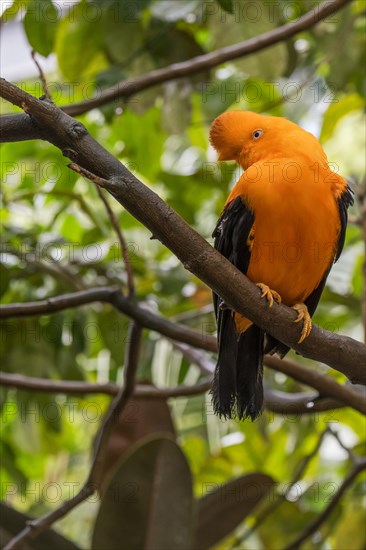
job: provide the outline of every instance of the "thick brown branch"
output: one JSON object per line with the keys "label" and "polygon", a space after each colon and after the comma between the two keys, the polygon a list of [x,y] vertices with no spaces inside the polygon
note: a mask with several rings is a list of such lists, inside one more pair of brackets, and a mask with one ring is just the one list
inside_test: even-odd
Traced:
{"label": "thick brown branch", "polygon": [[260,299],[258,288],[253,284],[227,260],[216,251],[199,235],[171,208],[132,174],[90,136],[84,127],[48,101],[38,100],[4,80],[0,80],[0,95],[15,104],[23,107],[48,133],[49,141],[62,149],[64,153],[92,173],[109,181],[107,190],[134,216],[140,221],[181,260],[184,266],[198,277],[217,293],[229,307],[247,317],[267,332],[305,356],[323,362],[345,374],[351,381],[366,384],[366,345],[349,337],[338,335],[314,326],[310,335],[302,344],[298,345],[299,327],[293,323],[296,314],[291,309],[279,304],[274,304],[272,308],[268,308],[264,300]]}
{"label": "thick brown branch", "polygon": [[28,114],[23,113],[21,114],[16,114],[0,115],[0,143],[9,142],[14,142],[37,139],[44,139],[41,131]]}

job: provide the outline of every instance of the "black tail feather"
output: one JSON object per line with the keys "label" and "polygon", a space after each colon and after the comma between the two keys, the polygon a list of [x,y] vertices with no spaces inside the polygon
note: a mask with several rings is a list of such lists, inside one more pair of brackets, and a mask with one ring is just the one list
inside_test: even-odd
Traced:
{"label": "black tail feather", "polygon": [[211,392],[214,411],[217,415],[226,419],[232,418],[235,403],[236,385],[236,369],[237,347],[237,339],[234,322],[231,311],[223,311],[221,318],[221,324],[219,334],[219,354]]}
{"label": "black tail feather", "polygon": [[212,388],[212,396],[214,412],[221,417],[227,419],[237,417],[241,419],[249,418],[253,420],[258,417],[262,410],[263,404],[263,349],[264,335],[261,329],[253,325],[240,335],[236,333],[232,312],[228,310],[222,313],[219,334],[219,355]]}
{"label": "black tail feather", "polygon": [[259,416],[263,407],[263,356],[264,332],[258,327],[253,325],[239,336],[236,366],[237,385],[236,390],[237,414],[240,419],[249,417],[253,420]]}
{"label": "black tail feather", "polygon": [[285,355],[289,352],[290,348],[270,335],[266,333],[266,342],[264,348],[264,354],[267,354],[271,355],[278,354],[281,358],[281,359],[285,357]]}

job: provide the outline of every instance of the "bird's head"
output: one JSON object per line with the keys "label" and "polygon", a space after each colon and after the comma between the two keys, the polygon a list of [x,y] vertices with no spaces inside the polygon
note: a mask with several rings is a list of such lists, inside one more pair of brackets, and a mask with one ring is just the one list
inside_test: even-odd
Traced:
{"label": "bird's head", "polygon": [[294,123],[284,118],[271,116],[267,116],[247,111],[234,110],[222,114],[213,121],[210,130],[210,142],[219,154],[218,161],[234,160],[245,169],[256,162],[286,155],[294,157],[308,153],[313,156],[317,153],[325,159],[324,153],[317,139],[312,135]]}

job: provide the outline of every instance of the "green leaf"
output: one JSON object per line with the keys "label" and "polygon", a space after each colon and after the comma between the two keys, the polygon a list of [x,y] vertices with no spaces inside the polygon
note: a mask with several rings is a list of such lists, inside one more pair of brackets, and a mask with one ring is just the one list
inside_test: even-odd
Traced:
{"label": "green leaf", "polygon": [[220,5],[222,9],[228,13],[233,13],[234,11],[234,5],[233,0],[217,0],[218,4]]}
{"label": "green leaf", "polygon": [[231,533],[238,525],[242,521],[251,513],[256,506],[269,492],[274,484],[273,478],[261,473],[253,473],[238,478],[224,485],[220,485],[207,495],[198,501],[198,514],[197,527],[194,548],[198,548],[202,550],[209,548]]}
{"label": "green leaf", "polygon": [[102,19],[101,12],[96,5],[90,4],[87,8],[87,18],[85,14],[86,7],[83,1],[73,9],[72,14],[67,14],[63,20],[59,23],[56,42],[56,50],[59,66],[64,76],[71,80],[75,80],[86,74],[90,65],[102,47],[103,42]]}
{"label": "green leaf", "polygon": [[29,2],[29,0],[14,0],[9,7],[4,10],[0,18],[0,20],[1,24],[6,23],[12,20],[17,15],[20,10],[25,9],[27,5]]}
{"label": "green leaf", "polygon": [[[128,9],[124,14],[120,7],[113,3],[105,13],[103,19],[104,27],[105,43],[108,53],[113,60],[118,63],[127,62],[132,55],[143,47],[143,27],[140,19],[128,13]],[[126,5],[132,5],[130,3]]]}
{"label": "green leaf", "polygon": [[92,549],[116,548],[130,550],[139,550],[143,548],[157,548],[161,550],[190,550],[193,505],[191,473],[184,455],[178,445],[168,437],[150,438],[141,441],[117,467],[104,494],[95,525],[93,536]]}
{"label": "green leaf", "polygon": [[324,115],[323,124],[320,136],[320,141],[323,143],[332,137],[335,128],[340,119],[351,112],[362,109],[364,103],[362,98],[357,94],[349,94],[340,99],[331,103]]}
{"label": "green leaf", "polygon": [[[2,546],[8,542],[23,529],[26,527],[26,523],[32,519],[30,516],[19,512],[10,507],[3,502],[0,502],[0,523],[2,535],[7,540],[2,540]],[[27,543],[27,548],[37,550],[44,550],[52,548],[59,550],[79,550],[75,544],[58,533],[50,529],[43,532],[35,539]]]}
{"label": "green leaf", "polygon": [[54,43],[56,27],[57,27],[58,12],[51,0],[30,0],[24,20],[24,28],[29,42],[33,49],[46,57],[52,52]]}

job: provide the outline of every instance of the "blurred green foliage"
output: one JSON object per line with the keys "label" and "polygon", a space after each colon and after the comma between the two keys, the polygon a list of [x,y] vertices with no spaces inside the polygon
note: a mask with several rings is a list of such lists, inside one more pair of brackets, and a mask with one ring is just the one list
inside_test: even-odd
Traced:
{"label": "blurred green foliage", "polygon": [[[363,98],[365,21],[363,0],[355,0],[346,8],[290,40],[196,76],[166,83],[80,116],[92,136],[132,170],[208,240],[226,197],[239,172],[232,165],[218,166],[208,143],[208,128],[214,117],[227,109],[246,109],[289,118],[318,135],[336,171],[359,182],[364,174]],[[4,27],[17,17],[23,26],[31,49],[45,56],[55,54],[55,68],[46,76],[54,100],[59,106],[92,98],[119,81],[250,38],[297,18],[316,3],[303,0],[287,1],[202,0],[78,1],[64,9],[48,0],[13,1],[2,15]],[[60,151],[43,141],[1,144],[3,251],[0,292],[3,303],[26,302],[98,285],[126,285],[126,276],[117,239],[109,219],[92,183],[70,172]],[[194,492],[197,500],[237,476],[260,471],[276,480],[276,492],[284,493],[302,459],[311,452],[328,424],[336,428],[347,445],[359,450],[365,443],[365,424],[359,413],[346,409],[298,417],[265,412],[256,423],[221,422],[212,414],[209,395],[169,400],[177,438],[192,472]],[[53,508],[78,488],[87,475],[91,444],[110,399],[105,396],[86,397],[42,394],[2,389],[2,499],[21,511],[37,516]],[[15,319],[2,323],[1,368],[8,372],[53,379],[121,382],[129,320],[106,305],[95,304],[37,318]],[[211,302],[211,292],[193,276],[128,213],[109,200],[127,239],[137,286],[137,296],[164,315],[184,322],[204,335],[214,331],[214,316],[204,308]],[[247,533],[254,520],[252,514],[216,548],[284,548],[324,508],[350,467],[349,457],[329,434],[301,478],[285,500],[253,533]],[[362,269],[364,245],[358,225],[350,224],[344,253],[333,270],[314,320],[320,326],[362,339],[361,299],[363,286]],[[364,481],[360,478],[306,548],[365,548],[364,505],[360,495]],[[139,378],[162,387],[194,383],[200,379],[200,371],[157,334],[145,332]],[[90,547],[94,522],[99,506],[98,499],[90,499],[58,524],[63,533],[82,547]],[[301,391],[303,386],[281,374],[266,371],[266,385],[285,391]],[[43,92],[38,78],[25,81],[19,76],[23,88],[39,97]],[[345,377],[320,365],[311,367],[343,383]],[[1,102],[3,112],[15,111],[9,104]],[[359,216],[356,204],[351,216]]]}

